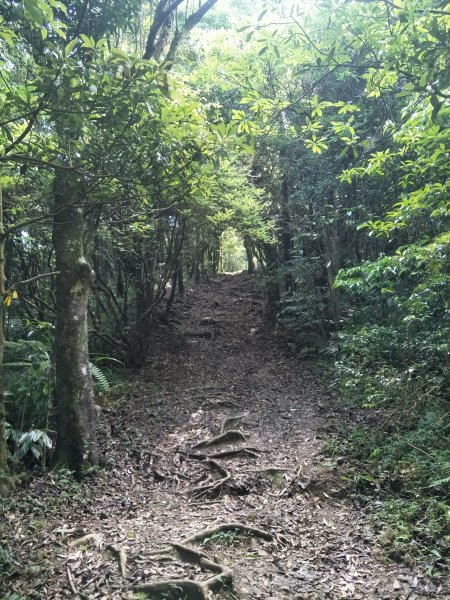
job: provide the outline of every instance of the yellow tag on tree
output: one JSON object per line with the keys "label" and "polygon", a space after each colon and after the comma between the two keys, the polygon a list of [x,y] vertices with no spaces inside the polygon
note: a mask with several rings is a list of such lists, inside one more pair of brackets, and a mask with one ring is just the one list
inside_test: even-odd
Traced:
{"label": "yellow tag on tree", "polygon": [[17,299],[18,298],[18,294],[16,290],[15,289],[12,293],[8,293],[5,297],[4,302],[5,306],[9,307],[11,304],[13,299]]}

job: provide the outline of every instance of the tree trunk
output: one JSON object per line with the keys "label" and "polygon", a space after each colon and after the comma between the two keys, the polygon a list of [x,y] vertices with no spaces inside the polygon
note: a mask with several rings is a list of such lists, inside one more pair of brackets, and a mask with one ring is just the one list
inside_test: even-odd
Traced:
{"label": "tree trunk", "polygon": [[6,237],[3,222],[3,212],[2,191],[0,186],[0,495],[2,495],[2,491],[6,491],[8,486],[4,483],[9,473],[7,458],[7,451],[5,427],[6,416],[4,387],[3,368],[4,340],[3,327],[4,298],[5,290],[5,270],[4,266],[5,260],[5,243]]}
{"label": "tree trunk", "polygon": [[246,254],[247,262],[247,270],[249,274],[254,274],[254,254],[251,239],[246,236],[245,238],[244,236],[244,246]]}
{"label": "tree trunk", "polygon": [[184,271],[183,262],[181,261],[179,262],[178,283],[178,291],[179,295],[183,296],[185,291],[184,280]]}
{"label": "tree trunk", "polygon": [[89,363],[88,346],[87,312],[90,287],[93,279],[93,273],[84,256],[83,245],[84,220],[83,216],[84,186],[82,181],[73,175],[58,171],[54,183],[55,213],[53,228],[53,236],[56,258],[56,269],[61,272],[56,285],[57,308],[56,312],[55,351],[56,383],[55,391],[57,414],[57,439],[54,463],[60,466],[64,465],[78,473],[95,464],[97,460],[94,395]]}
{"label": "tree trunk", "polygon": [[169,297],[166,303],[165,314],[164,321],[169,322],[170,314],[175,298],[177,286],[179,275],[179,263],[177,262],[174,268],[174,271],[172,276],[171,289]]}
{"label": "tree trunk", "polygon": [[287,177],[286,175],[282,181],[281,190],[281,197],[282,201],[281,206],[281,235],[282,259],[285,272],[284,281],[284,291],[288,292],[293,289],[294,283],[291,269],[292,269],[291,259],[292,243],[290,228],[291,221],[289,207],[289,187]]}
{"label": "tree trunk", "polygon": [[[333,220],[327,227],[324,232],[324,246],[327,263],[326,264],[327,278],[329,297],[329,310],[331,318],[334,324],[335,329],[339,328],[340,315],[339,304],[339,299],[337,291],[334,287],[334,283],[340,264],[340,245],[338,223],[336,216],[333,214]],[[330,204],[335,207],[335,196],[333,190],[330,194]]]}
{"label": "tree trunk", "polygon": [[275,318],[280,299],[279,266],[279,258],[277,248],[271,244],[265,243],[263,246],[263,250],[266,266],[265,275],[265,279],[267,299],[268,316],[273,319]]}

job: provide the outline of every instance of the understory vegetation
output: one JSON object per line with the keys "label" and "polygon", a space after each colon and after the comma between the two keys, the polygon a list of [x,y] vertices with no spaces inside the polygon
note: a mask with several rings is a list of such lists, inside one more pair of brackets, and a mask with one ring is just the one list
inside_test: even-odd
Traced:
{"label": "understory vegetation", "polygon": [[[450,4],[444,0],[320,0],[308,2],[230,0],[174,1],[0,0],[0,365],[0,490],[13,493],[14,479],[24,468],[62,467],[82,476],[98,465],[95,404],[121,378],[143,367],[153,352],[152,341],[155,328],[172,328],[172,307],[189,286],[210,280],[221,272],[247,271],[258,276],[266,292],[267,314],[282,331],[292,352],[331,363],[342,402],[361,418],[331,437],[325,451],[333,458],[343,458],[342,475],[349,482],[356,501],[371,508],[387,557],[428,562],[430,572],[444,568],[450,553],[450,237],[449,226],[450,158]],[[220,534],[216,541],[233,543],[232,533]]]}

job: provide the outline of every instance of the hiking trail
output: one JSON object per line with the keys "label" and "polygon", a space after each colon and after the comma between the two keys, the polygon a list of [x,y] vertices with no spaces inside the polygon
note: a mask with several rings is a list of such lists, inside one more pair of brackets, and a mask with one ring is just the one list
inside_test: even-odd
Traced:
{"label": "hiking trail", "polygon": [[334,466],[321,453],[322,442],[328,437],[326,423],[335,410],[324,376],[307,362],[287,353],[284,343],[266,320],[264,303],[255,278],[244,274],[223,276],[187,291],[186,297],[176,302],[172,327],[161,326],[156,330],[154,348],[147,366],[110,397],[103,398],[99,426],[102,471],[78,485],[53,472],[25,483],[16,492],[16,510],[4,509],[13,561],[11,573],[3,582],[4,590],[21,598],[135,598],[139,590],[155,598],[312,600],[337,599],[373,600],[377,599],[414,600],[450,597],[422,573],[404,566],[382,563],[378,541],[363,512],[345,499],[345,486]]}

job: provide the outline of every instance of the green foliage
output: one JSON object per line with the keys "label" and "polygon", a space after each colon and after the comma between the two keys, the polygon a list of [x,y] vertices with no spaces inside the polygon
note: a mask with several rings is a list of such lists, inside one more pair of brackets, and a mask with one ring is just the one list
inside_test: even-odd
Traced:
{"label": "green foliage", "polygon": [[51,440],[45,431],[33,429],[23,433],[17,437],[17,447],[13,456],[14,460],[21,460],[29,451],[37,460],[41,460],[45,454],[46,450],[51,449],[53,445]]}
{"label": "green foliage", "polygon": [[108,392],[110,389],[110,385],[108,380],[106,376],[102,370],[96,365],[90,362],[90,368],[92,376],[97,387],[97,390],[101,392]]}
{"label": "green foliage", "polygon": [[444,566],[450,551],[450,538],[443,533],[448,530],[450,519],[450,505],[440,502],[436,502],[429,498],[418,498],[409,500],[401,499],[388,500],[384,503],[376,515],[379,523],[382,523],[381,541],[385,555],[389,558],[397,561],[405,559],[414,565],[420,557],[425,557],[432,562],[434,571]]}
{"label": "green foliage", "polygon": [[22,339],[17,341],[6,341],[5,346],[5,360],[4,364],[5,374],[6,405],[8,419],[14,429],[24,431],[32,427],[43,428],[47,426],[54,388],[54,384],[50,354],[50,349],[47,342],[30,339]]}
{"label": "green foliage", "polygon": [[221,270],[224,272],[239,272],[245,270],[247,266],[245,250],[242,239],[237,234],[235,230],[228,228],[222,233],[220,241],[221,265]]}
{"label": "green foliage", "polygon": [[328,292],[326,286],[321,287],[317,285],[316,280],[321,271],[319,259],[313,260],[297,256],[292,262],[290,273],[295,281],[292,291],[288,291],[282,296],[278,318],[292,347],[303,354],[314,354],[326,345],[328,332],[332,324],[327,308],[328,304],[327,297]]}
{"label": "green foliage", "polygon": [[442,236],[426,246],[411,245],[392,256],[384,256],[374,263],[366,263],[341,273],[336,280],[336,286],[354,298],[354,307],[348,317],[346,328],[337,337],[339,343],[335,347],[338,372],[345,388],[367,405],[391,404],[405,393],[419,392],[424,402],[430,401],[441,402],[447,397],[450,386],[449,347],[450,331],[450,275],[447,271],[448,239]]}
{"label": "green foliage", "polygon": [[348,456],[343,479],[350,485],[353,496],[357,502],[372,505],[372,519],[379,531],[385,555],[391,559],[417,563],[425,560],[437,570],[441,569],[450,555],[450,537],[448,531],[450,516],[450,455],[449,451],[450,429],[447,413],[437,406],[429,407],[422,418],[417,418],[418,411],[413,399],[403,398],[403,403],[382,416],[375,426],[354,427],[340,434],[333,444],[328,445],[327,454]]}
{"label": "green foliage", "polygon": [[319,4],[312,12],[293,6],[291,18],[278,19],[270,8],[247,34],[244,57],[233,65],[233,77],[245,83],[245,95],[235,113],[238,119],[256,121],[254,170],[259,184],[269,196],[271,214],[276,224],[277,252],[266,252],[266,271],[277,288],[274,293],[280,320],[291,344],[302,352],[316,351],[334,329],[331,350],[343,394],[358,406],[385,414],[390,427],[349,432],[345,450],[356,460],[350,479],[365,499],[378,495],[384,503],[394,512],[388,526],[399,533],[403,551],[409,538],[421,550],[427,544],[443,555],[438,547],[444,531],[443,503],[448,505],[450,356],[450,273],[448,224],[449,146],[449,7],[427,0],[393,3],[338,0]]}
{"label": "green foliage", "polygon": [[0,545],[0,573],[6,574],[9,573],[13,563],[13,557],[8,546],[3,541]]}
{"label": "green foliage", "polygon": [[432,243],[405,247],[392,256],[383,256],[376,261],[362,264],[339,274],[335,285],[352,299],[344,330],[338,334],[333,347],[338,376],[344,393],[363,407],[388,410],[383,430],[366,430],[361,437],[349,436],[348,452],[368,463],[375,482],[371,491],[387,498],[377,514],[387,555],[393,558],[431,557],[438,564],[448,555],[450,543],[444,532],[448,529],[448,505],[450,497],[450,421],[447,401],[450,388],[449,342],[450,338],[448,251],[448,236],[439,236]]}

